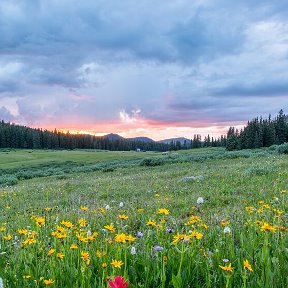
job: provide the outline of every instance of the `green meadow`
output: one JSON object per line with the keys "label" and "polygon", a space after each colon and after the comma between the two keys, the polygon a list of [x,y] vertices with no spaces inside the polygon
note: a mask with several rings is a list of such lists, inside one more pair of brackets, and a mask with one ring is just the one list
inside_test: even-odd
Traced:
{"label": "green meadow", "polygon": [[126,285],[111,286],[116,276],[122,276],[129,287],[165,287],[169,288],[194,287],[288,287],[287,197],[288,189],[288,154],[280,154],[276,146],[272,148],[229,152],[221,148],[198,149],[167,153],[143,152],[73,151],[0,150],[0,277],[6,287],[121,287]]}

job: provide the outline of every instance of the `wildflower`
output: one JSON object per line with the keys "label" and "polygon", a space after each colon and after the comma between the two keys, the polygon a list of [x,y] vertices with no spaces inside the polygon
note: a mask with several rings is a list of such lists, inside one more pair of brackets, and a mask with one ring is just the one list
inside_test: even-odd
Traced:
{"label": "wildflower", "polygon": [[122,202],[119,203],[119,208],[122,208],[124,205],[124,203]]}
{"label": "wildflower", "polygon": [[137,254],[136,249],[133,245],[131,248],[131,253],[132,255],[136,255]]}
{"label": "wildflower", "polygon": [[253,272],[252,266],[251,265],[247,259],[243,261],[244,269],[246,269],[252,272]]}
{"label": "wildflower", "polygon": [[108,283],[110,287],[111,288],[124,288],[128,287],[128,282],[125,282],[124,278],[120,276],[116,276],[113,281],[109,281]]}
{"label": "wildflower", "polygon": [[171,227],[167,227],[166,230],[167,233],[173,233],[173,229]]}
{"label": "wildflower", "polygon": [[137,237],[140,238],[144,237],[143,236],[143,233],[139,231],[137,233]]}
{"label": "wildflower", "polygon": [[255,209],[253,206],[249,206],[245,207],[245,208],[248,214],[252,214]]}
{"label": "wildflower", "polygon": [[50,249],[47,254],[47,256],[51,256],[53,254],[55,254],[53,253],[57,250],[53,249]]}
{"label": "wildflower", "polygon": [[156,246],[155,245],[153,249],[155,252],[162,251],[164,248],[161,246],[157,245]]}
{"label": "wildflower", "polygon": [[33,276],[29,275],[23,275],[23,277],[22,275],[23,279],[29,279]]}
{"label": "wildflower", "polygon": [[83,218],[80,218],[78,221],[80,227],[86,227],[88,224],[87,220]]}
{"label": "wildflower", "polygon": [[221,226],[226,226],[230,224],[230,221],[228,220],[221,220],[221,223],[220,221]]}
{"label": "wildflower", "polygon": [[123,233],[119,233],[121,234],[116,234],[115,237],[115,241],[118,243],[122,243],[131,242],[135,241],[136,238],[129,234],[127,235]]}
{"label": "wildflower", "polygon": [[104,214],[105,213],[105,209],[104,208],[100,208],[99,211],[100,213]]}
{"label": "wildflower", "polygon": [[81,204],[80,208],[82,211],[86,212],[90,209],[86,206],[82,206]]}
{"label": "wildflower", "polygon": [[229,272],[233,272],[233,267],[231,267],[231,263],[228,264],[230,265],[223,266],[219,265],[220,268],[224,271]]}
{"label": "wildflower", "polygon": [[84,262],[88,265],[90,264],[90,256],[88,252],[82,251],[81,253],[81,257]]}
{"label": "wildflower", "polygon": [[225,258],[221,260],[225,263],[228,263],[230,260],[226,258]]}
{"label": "wildflower", "polygon": [[56,257],[60,259],[60,260],[64,260],[62,259],[66,256],[62,253],[60,252],[56,254]]}
{"label": "wildflower", "polygon": [[129,218],[127,215],[123,214],[119,214],[118,217],[119,219],[126,220]]}
{"label": "wildflower", "polygon": [[185,225],[189,226],[187,225],[192,225],[196,223],[201,221],[201,217],[193,215],[191,216],[190,216],[189,220],[185,224]]}
{"label": "wildflower", "polygon": [[12,238],[13,238],[11,234],[6,235],[8,236],[3,236],[3,240],[4,239],[8,241],[12,240]]}
{"label": "wildflower", "polygon": [[101,264],[102,268],[105,268],[103,269],[107,268],[107,263],[105,261],[103,264],[102,262],[102,266]]}
{"label": "wildflower", "polygon": [[50,279],[47,279],[43,280],[43,283],[47,286],[53,285],[55,281],[55,280]]}
{"label": "wildflower", "polygon": [[[175,244],[176,244],[180,241],[188,242],[189,241],[189,236],[185,234],[183,234],[177,233],[177,234],[173,236],[173,240],[172,243]],[[184,241],[184,239],[187,239],[188,241]]]}
{"label": "wildflower", "polygon": [[163,257],[163,261],[166,262],[168,262],[168,258],[165,254]]}
{"label": "wildflower", "polygon": [[26,229],[18,229],[19,236],[20,235],[24,235],[28,234],[28,230]]}
{"label": "wildflower", "polygon": [[159,207],[158,214],[163,215],[169,215],[169,210],[165,208],[160,208]]}
{"label": "wildflower", "polygon": [[120,267],[124,264],[122,260],[116,260],[112,259],[111,264],[113,267],[118,268],[122,268]]}
{"label": "wildflower", "polygon": [[48,207],[46,207],[43,209],[47,212],[50,212],[52,208]]}
{"label": "wildflower", "polygon": [[223,231],[225,233],[223,234],[231,233],[231,229],[229,227],[225,227]]}
{"label": "wildflower", "polygon": [[273,226],[266,222],[264,222],[260,229],[260,231],[264,232],[265,231],[273,231],[271,232],[275,233],[277,229],[275,229],[277,228]]}
{"label": "wildflower", "polygon": [[140,213],[144,212],[144,209],[143,208],[139,208],[138,207],[137,212]]}
{"label": "wildflower", "polygon": [[109,210],[110,208],[109,204],[108,206],[107,204],[105,207],[105,210]]}
{"label": "wildflower", "polygon": [[203,197],[198,197],[196,202],[199,206],[199,204],[203,204],[204,202],[204,201]]}
{"label": "wildflower", "polygon": [[0,227],[0,232],[5,232],[6,230],[6,228],[4,227]]}
{"label": "wildflower", "polygon": [[146,224],[148,226],[157,226],[157,223],[153,220],[148,220]]}
{"label": "wildflower", "polygon": [[157,192],[154,196],[156,197],[160,197],[160,196]]}
{"label": "wildflower", "polygon": [[35,217],[35,222],[38,227],[40,227],[44,225],[45,223],[45,219],[44,218],[39,216],[40,217]]}
{"label": "wildflower", "polygon": [[72,245],[71,243],[70,249],[74,250],[78,249],[78,248],[77,244],[73,243]]}
{"label": "wildflower", "polygon": [[71,228],[75,226],[69,221],[62,220],[60,224],[61,224],[67,228]]}
{"label": "wildflower", "polygon": [[198,240],[202,239],[203,238],[203,234],[195,231],[192,231],[190,235],[188,236],[196,238]]}
{"label": "wildflower", "polygon": [[112,224],[104,226],[105,229],[112,233],[114,233],[116,229],[113,225],[114,224]]}

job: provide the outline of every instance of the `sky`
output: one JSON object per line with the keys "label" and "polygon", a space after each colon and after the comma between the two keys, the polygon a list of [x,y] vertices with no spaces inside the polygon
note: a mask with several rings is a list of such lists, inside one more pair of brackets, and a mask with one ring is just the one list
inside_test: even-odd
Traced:
{"label": "sky", "polygon": [[190,139],[196,134],[215,136],[225,134],[229,126],[243,127],[249,119],[259,116],[268,117],[270,112],[275,117],[281,108],[288,113],[288,0],[175,0],[171,1],[157,0],[84,0],[0,0],[0,119],[23,125],[34,127],[100,135],[110,133],[117,133],[125,137],[146,136],[156,140],[174,137],[186,137]]}

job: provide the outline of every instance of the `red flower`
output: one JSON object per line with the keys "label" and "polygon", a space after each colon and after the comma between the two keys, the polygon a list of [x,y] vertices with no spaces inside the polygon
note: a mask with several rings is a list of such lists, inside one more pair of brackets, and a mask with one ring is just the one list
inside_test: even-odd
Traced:
{"label": "red flower", "polygon": [[109,281],[108,283],[110,287],[111,288],[124,288],[128,287],[128,282],[125,282],[124,277],[118,276],[116,276],[113,281]]}

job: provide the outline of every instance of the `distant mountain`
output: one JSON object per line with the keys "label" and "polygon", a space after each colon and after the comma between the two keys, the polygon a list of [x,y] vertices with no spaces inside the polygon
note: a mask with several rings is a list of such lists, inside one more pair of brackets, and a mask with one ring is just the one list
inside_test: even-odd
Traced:
{"label": "distant mountain", "polygon": [[147,137],[135,137],[131,138],[126,138],[127,140],[134,141],[141,141],[147,143],[152,142],[156,142],[152,139]]}
{"label": "distant mountain", "polygon": [[177,137],[179,138],[174,138],[164,139],[156,142],[161,143],[163,143],[168,144],[172,142],[176,142],[178,141],[183,145],[185,142],[185,140],[187,144],[188,143],[192,140],[187,138],[181,137]]}
{"label": "distant mountain", "polygon": [[101,137],[106,138],[110,140],[121,140],[126,139],[121,136],[117,134],[111,133],[109,134],[103,136]]}

